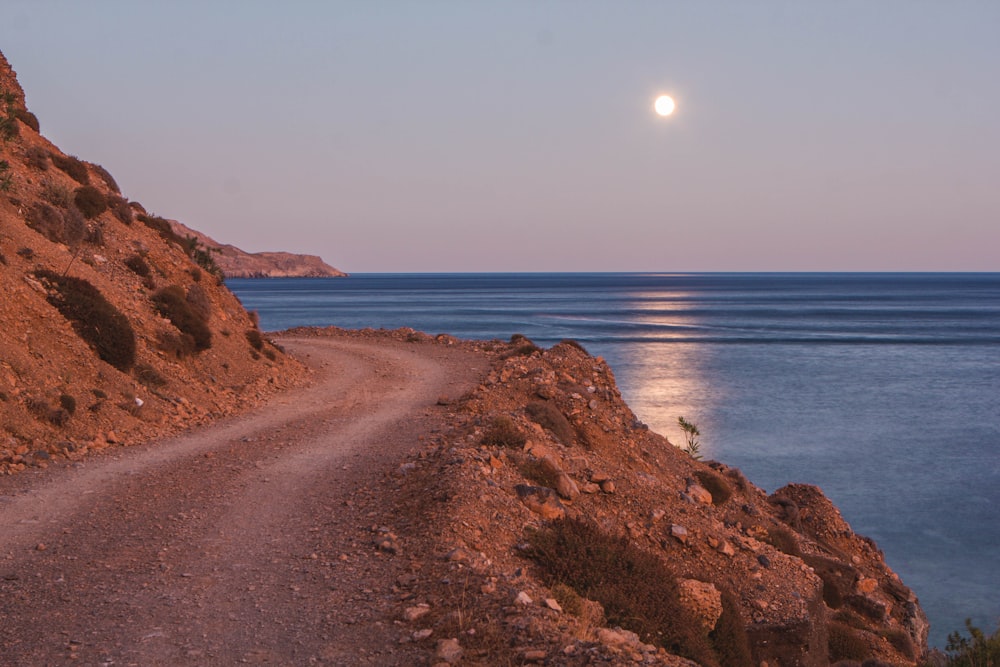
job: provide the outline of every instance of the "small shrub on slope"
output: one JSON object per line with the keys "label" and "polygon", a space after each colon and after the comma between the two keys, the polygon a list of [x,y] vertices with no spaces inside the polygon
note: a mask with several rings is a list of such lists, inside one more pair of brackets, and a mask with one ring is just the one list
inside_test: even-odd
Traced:
{"label": "small shrub on slope", "polygon": [[58,168],[82,185],[89,185],[89,173],[84,162],[73,156],[64,156],[57,153],[50,153],[51,162]]}
{"label": "small shrub on slope", "polygon": [[497,446],[517,448],[523,447],[527,440],[525,435],[521,433],[514,422],[508,417],[501,416],[494,419],[491,425],[484,433],[481,440],[481,444],[491,446]]}
{"label": "small shrub on slope", "polygon": [[540,566],[549,585],[563,584],[572,587],[580,596],[602,603],[609,624],[634,631],[645,641],[657,644],[678,655],[692,659],[705,667],[719,667],[720,663],[706,634],[698,622],[682,605],[675,575],[661,559],[636,547],[625,537],[616,537],[585,521],[567,519],[554,522],[529,536],[533,557]]}
{"label": "small shrub on slope", "polygon": [[153,296],[153,302],[158,312],[169,320],[179,331],[190,336],[194,342],[195,349],[199,351],[211,348],[211,332],[205,320],[195,312],[187,301],[184,290],[180,286],[172,285],[157,291]]}
{"label": "small shrub on slope", "polygon": [[550,402],[537,401],[529,403],[525,408],[525,412],[531,420],[550,431],[564,444],[569,445],[575,441],[575,432],[566,418],[556,405]]}
{"label": "small shrub on slope", "polygon": [[96,217],[105,211],[108,207],[107,199],[101,192],[92,186],[82,186],[75,191],[73,199],[75,205],[88,220]]}
{"label": "small shrub on slope", "polygon": [[127,371],[135,364],[136,342],[134,330],[126,317],[107,301],[97,288],[84,279],[60,275],[52,271],[43,270],[35,272],[36,277],[48,283],[52,290],[48,299],[71,324],[76,332],[98,355],[103,360],[122,371]]}

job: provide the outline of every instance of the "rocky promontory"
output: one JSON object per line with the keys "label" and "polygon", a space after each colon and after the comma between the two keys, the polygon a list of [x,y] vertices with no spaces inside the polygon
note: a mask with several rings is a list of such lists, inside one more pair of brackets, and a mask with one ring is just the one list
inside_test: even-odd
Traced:
{"label": "rocky promontory", "polygon": [[171,220],[170,223],[176,234],[184,238],[193,237],[209,252],[225,278],[271,278],[306,277],[310,278],[329,277],[344,277],[348,275],[324,262],[319,256],[276,251],[249,253],[233,245],[220,243],[207,235],[191,229],[177,221]]}

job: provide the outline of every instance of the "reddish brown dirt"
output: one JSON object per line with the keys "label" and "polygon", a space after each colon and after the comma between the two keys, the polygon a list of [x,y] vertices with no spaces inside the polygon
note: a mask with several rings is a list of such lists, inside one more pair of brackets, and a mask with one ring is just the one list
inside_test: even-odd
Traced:
{"label": "reddish brown dirt", "polygon": [[388,597],[384,583],[396,580],[396,560],[371,548],[370,519],[351,498],[382,477],[418,444],[417,434],[431,432],[448,418],[448,408],[436,405],[440,394],[456,396],[476,384],[488,367],[486,357],[462,346],[342,337],[285,337],[281,344],[318,371],[312,386],[282,394],[261,409],[157,443],[109,450],[75,463],[68,462],[0,479],[0,662],[4,665],[84,664],[89,665],[316,664],[415,664],[425,659],[427,649],[400,643],[389,616],[399,604]]}

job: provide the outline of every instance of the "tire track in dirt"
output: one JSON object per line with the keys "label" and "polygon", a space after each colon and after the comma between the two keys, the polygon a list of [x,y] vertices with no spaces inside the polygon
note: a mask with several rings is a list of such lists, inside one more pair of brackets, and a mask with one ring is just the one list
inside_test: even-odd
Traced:
{"label": "tire track in dirt", "polygon": [[275,664],[406,664],[391,642],[390,627],[371,608],[390,604],[375,591],[384,588],[385,572],[361,558],[366,518],[351,511],[351,493],[366,481],[392,467],[442,409],[433,407],[439,393],[456,394],[476,380],[484,362],[470,354],[438,345],[330,338],[284,338],[281,343],[318,370],[316,382],[309,388],[288,392],[255,412],[149,446],[118,450],[115,456],[90,458],[80,467],[54,467],[0,486],[0,664],[124,664],[147,665],[264,663]]}

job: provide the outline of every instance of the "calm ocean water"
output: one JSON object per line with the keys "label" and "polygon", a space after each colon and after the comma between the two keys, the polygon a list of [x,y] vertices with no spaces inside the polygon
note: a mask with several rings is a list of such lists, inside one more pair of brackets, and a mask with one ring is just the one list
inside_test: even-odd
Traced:
{"label": "calm ocean water", "polygon": [[992,631],[1000,618],[1000,281],[1000,274],[362,274],[343,279],[228,280],[247,308],[259,311],[262,328],[276,330],[298,325],[335,325],[348,328],[408,326],[431,333],[447,332],[465,338],[505,338],[520,332],[544,347],[571,337],[610,362],[626,399],[642,420],[677,443],[683,441],[675,425],[680,414],[700,425],[705,455],[738,467],[769,492],[791,481],[819,484],[856,531],[876,539],[891,565],[917,593],[932,623],[931,644],[943,646],[948,632],[961,628],[965,616]]}

